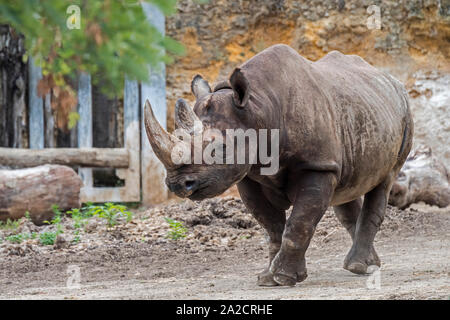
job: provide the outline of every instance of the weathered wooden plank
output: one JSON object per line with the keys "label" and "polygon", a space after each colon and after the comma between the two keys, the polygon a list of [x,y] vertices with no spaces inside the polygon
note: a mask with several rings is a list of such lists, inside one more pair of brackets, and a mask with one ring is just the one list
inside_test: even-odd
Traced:
{"label": "weathered wooden plank", "polygon": [[45,126],[45,130],[44,139],[45,147],[50,148],[56,147],[55,143],[54,126],[54,119],[52,111],[51,104],[50,94],[45,95],[44,104],[44,112]]}
{"label": "weathered wooden plank", "polygon": [[26,87],[25,80],[22,75],[16,78],[15,83],[16,84],[12,101],[13,103],[12,118],[14,134],[12,147],[17,148],[24,147],[24,134],[27,128],[26,113],[26,105],[25,100],[26,92]]}
{"label": "weathered wooden plank", "polygon": [[29,143],[30,149],[40,149],[44,148],[44,120],[43,103],[43,99],[38,96],[37,91],[37,85],[39,81],[42,77],[42,73],[40,68],[36,66],[32,58],[30,56],[29,63]]}
{"label": "weathered wooden plank", "polygon": [[[162,202],[167,199],[168,193],[164,182],[165,178],[165,171],[164,167],[154,153],[150,145],[145,132],[144,122],[142,116],[141,123],[141,137],[142,141],[141,160],[142,186],[142,200],[143,204],[148,205]],[[141,84],[141,114],[144,114],[144,107],[146,98],[151,102],[156,117],[162,126],[166,128],[166,119],[167,115],[166,100],[165,75],[165,65],[161,64],[159,68],[153,70],[149,69],[150,75],[150,82]],[[149,22],[157,28],[163,35],[165,31],[165,18],[158,8],[148,3],[142,3],[143,9]]]}
{"label": "weathered wooden plank", "polygon": [[0,146],[5,147],[28,147],[28,134],[28,123],[27,104],[26,100],[28,96],[27,91],[28,87],[27,85],[28,71],[29,67],[27,62],[24,62],[23,55],[25,54],[24,37],[11,28],[9,25],[0,24]]}
{"label": "weathered wooden plank", "polygon": [[121,195],[123,201],[140,201],[141,194],[140,167],[140,146],[139,99],[139,87],[137,81],[130,81],[126,80],[124,88],[124,146],[129,151],[130,157],[130,164],[127,170],[117,170],[117,175],[121,178],[125,180],[125,185],[124,190]]}
{"label": "weathered wooden plank", "polygon": [[[79,77],[78,88],[78,112],[80,117],[77,125],[78,147],[83,148],[88,148],[92,147],[93,138],[92,137],[92,95],[91,78],[89,74],[81,73]],[[88,168],[81,168],[77,171],[83,182],[84,186],[81,190],[80,195],[81,201],[90,201],[88,191],[93,185],[92,169]]]}
{"label": "weathered wooden plank", "polygon": [[78,147],[92,147],[92,140],[93,142],[92,134],[93,130],[92,125],[92,96],[91,76],[85,73],[81,73],[79,77],[78,96],[78,112],[80,117],[78,123]]}
{"label": "weathered wooden plank", "polygon": [[128,168],[130,163],[128,150],[123,148],[48,148],[35,150],[19,148],[0,148],[0,166],[17,167],[15,168],[26,167],[31,167],[46,164],[56,164],[72,166],[97,167]]}

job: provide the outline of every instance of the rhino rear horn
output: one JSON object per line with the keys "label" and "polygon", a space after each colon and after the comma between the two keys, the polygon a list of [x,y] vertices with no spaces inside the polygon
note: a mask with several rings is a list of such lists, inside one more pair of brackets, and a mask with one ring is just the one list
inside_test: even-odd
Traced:
{"label": "rhino rear horn", "polygon": [[168,133],[165,129],[161,127],[153,112],[150,102],[146,99],[144,113],[145,118],[144,119],[147,136],[155,154],[164,165],[167,168],[175,167],[176,165],[172,160],[172,151],[178,144],[182,144],[186,142],[184,142],[173,135]]}
{"label": "rhino rear horn", "polygon": [[175,125],[177,129],[181,129],[185,130],[188,134],[198,134],[202,132],[203,126],[200,120],[191,107],[187,104],[185,100],[181,99],[178,99],[175,106]]}

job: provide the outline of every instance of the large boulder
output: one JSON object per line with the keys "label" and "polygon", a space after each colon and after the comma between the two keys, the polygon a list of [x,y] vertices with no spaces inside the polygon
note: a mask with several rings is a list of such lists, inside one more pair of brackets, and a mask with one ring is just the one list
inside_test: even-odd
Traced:
{"label": "large boulder", "polygon": [[33,222],[39,225],[52,218],[53,214],[52,205],[58,205],[61,210],[66,210],[80,207],[80,189],[82,186],[82,181],[75,171],[69,167],[58,165],[44,165],[36,167],[24,169],[7,170],[7,169],[0,170],[0,220],[4,221],[8,219],[20,219],[28,211]]}

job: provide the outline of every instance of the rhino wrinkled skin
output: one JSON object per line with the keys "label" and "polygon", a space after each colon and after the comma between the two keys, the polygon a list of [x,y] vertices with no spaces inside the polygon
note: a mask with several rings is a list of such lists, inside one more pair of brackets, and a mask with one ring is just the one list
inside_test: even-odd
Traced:
{"label": "rhino wrinkled skin", "polygon": [[[215,164],[211,165],[199,164],[176,165],[171,162],[169,154],[177,139],[159,126],[147,101],[146,110],[146,128],[150,143],[167,170],[167,186],[179,196],[197,200],[218,195],[236,183],[243,202],[269,236],[269,265],[258,277],[258,284],[264,286],[287,285],[291,286],[307,278],[305,254],[317,224],[329,206],[333,206],[337,217],[350,234],[353,244],[344,262],[344,268],[354,273],[365,274],[370,265],[381,265],[373,246],[373,240],[383,220],[390,189],[411,148],[413,132],[413,124],[406,91],[401,83],[389,75],[376,69],[359,57],[334,51],[315,62],[308,61],[287,45],[275,45],[261,52],[234,70],[229,80],[218,85],[212,90],[207,82],[199,76],[194,77],[191,88],[197,100],[193,110],[181,99],[176,106],[176,126],[193,135],[192,122],[200,120],[204,128],[233,129],[279,129],[279,171],[272,176],[260,175],[261,164]],[[292,214],[286,220],[286,209],[293,205]]]}

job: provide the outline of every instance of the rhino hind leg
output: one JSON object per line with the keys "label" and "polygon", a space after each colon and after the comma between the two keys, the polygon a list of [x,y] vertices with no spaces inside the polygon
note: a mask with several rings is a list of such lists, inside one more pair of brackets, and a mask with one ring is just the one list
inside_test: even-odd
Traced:
{"label": "rhino hind leg", "polygon": [[[340,205],[334,207],[334,211],[337,217],[340,222],[346,229],[351,237],[352,241],[355,242],[355,233],[357,221],[361,213],[362,209],[363,199],[359,198],[350,202]],[[375,265],[380,266],[380,260],[372,244],[370,255],[367,260],[367,265]],[[348,258],[344,262],[344,269],[348,269]]]}
{"label": "rhino hind leg", "polygon": [[380,266],[380,260],[374,249],[373,244],[374,239],[384,219],[392,179],[392,175],[365,195],[361,213],[358,217],[354,230],[353,244],[344,262],[345,269],[357,274],[367,274],[369,265]]}
{"label": "rhino hind leg", "polygon": [[361,212],[362,208],[362,200],[363,199],[359,198],[353,201],[340,205],[334,207],[334,211],[338,219],[348,232],[353,240],[354,240],[356,225],[357,220]]}

